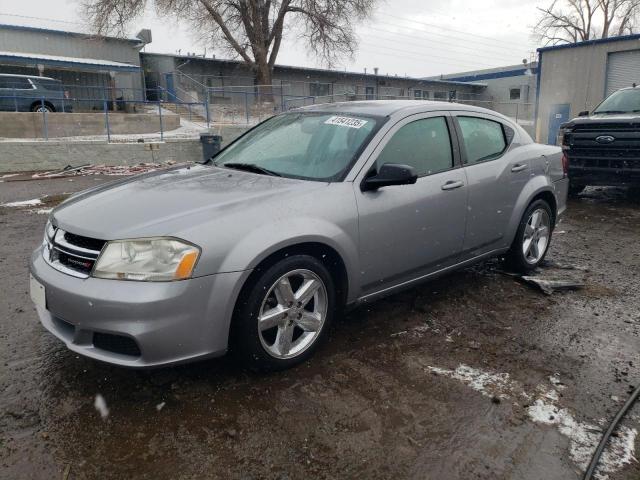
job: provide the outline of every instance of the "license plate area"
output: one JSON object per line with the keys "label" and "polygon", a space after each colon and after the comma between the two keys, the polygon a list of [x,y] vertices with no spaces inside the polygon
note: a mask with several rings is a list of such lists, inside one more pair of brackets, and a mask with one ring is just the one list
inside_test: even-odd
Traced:
{"label": "license plate area", "polygon": [[44,286],[34,277],[30,273],[30,296],[33,302],[36,306],[46,310],[46,291]]}

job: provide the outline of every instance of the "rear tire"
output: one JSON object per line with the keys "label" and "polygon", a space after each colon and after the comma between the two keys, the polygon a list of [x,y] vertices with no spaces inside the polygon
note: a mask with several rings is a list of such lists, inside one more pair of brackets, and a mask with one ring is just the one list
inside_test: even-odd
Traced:
{"label": "rear tire", "polygon": [[51,105],[47,103],[44,104],[44,107],[41,103],[37,102],[39,103],[34,103],[31,107],[31,111],[34,112],[41,112],[45,111],[49,113],[55,112],[55,108]]}
{"label": "rear tire", "polygon": [[553,213],[548,203],[542,199],[532,202],[526,210],[519,225],[517,232],[511,247],[505,257],[506,266],[515,272],[525,274],[534,270],[544,260],[550,244],[553,230]]}
{"label": "rear tire", "polygon": [[232,340],[235,353],[246,366],[255,371],[273,371],[287,369],[307,360],[326,338],[331,323],[336,313],[337,299],[334,282],[327,268],[317,258],[307,255],[291,255],[269,267],[257,276],[243,291],[234,311]]}

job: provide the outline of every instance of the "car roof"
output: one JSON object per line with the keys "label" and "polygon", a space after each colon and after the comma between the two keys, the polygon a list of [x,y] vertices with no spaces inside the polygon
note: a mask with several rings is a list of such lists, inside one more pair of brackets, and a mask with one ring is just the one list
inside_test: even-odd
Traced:
{"label": "car roof", "polygon": [[5,77],[22,78],[37,79],[46,80],[59,81],[59,80],[49,77],[34,75],[11,74],[4,73],[0,73],[0,77]]}
{"label": "car roof", "polygon": [[358,101],[331,103],[314,105],[303,107],[296,110],[324,112],[331,113],[350,113],[356,115],[389,116],[402,111],[419,112],[440,111],[444,110],[451,111],[457,110],[491,114],[502,117],[503,116],[494,111],[471,105],[449,102],[422,100],[368,100],[363,101]]}

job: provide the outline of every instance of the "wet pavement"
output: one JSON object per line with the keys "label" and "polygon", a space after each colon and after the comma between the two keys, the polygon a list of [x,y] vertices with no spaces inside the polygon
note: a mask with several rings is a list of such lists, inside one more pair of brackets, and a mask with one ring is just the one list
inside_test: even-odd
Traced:
{"label": "wet pavement", "polygon": [[[576,479],[601,431],[640,380],[640,256],[640,201],[637,196],[619,189],[591,189],[571,203],[567,217],[555,232],[545,274],[577,276],[585,288],[548,295],[501,272],[494,260],[357,309],[333,325],[330,339],[311,361],[290,371],[267,375],[248,374],[227,358],[153,371],[131,371],[87,360],[68,351],[39,325],[28,294],[28,257],[42,238],[48,205],[0,208],[0,478],[17,479],[194,479],[403,478],[422,479]],[[0,203],[47,197],[53,204],[69,193],[113,178],[94,176],[65,179],[0,183]],[[639,479],[640,466],[633,458],[636,429],[640,429],[640,407],[634,407],[617,436],[600,478]],[[104,420],[95,405],[97,394],[104,400]]]}

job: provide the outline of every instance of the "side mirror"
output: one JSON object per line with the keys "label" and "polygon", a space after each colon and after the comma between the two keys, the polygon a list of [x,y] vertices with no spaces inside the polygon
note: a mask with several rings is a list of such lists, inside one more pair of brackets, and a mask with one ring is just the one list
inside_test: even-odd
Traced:
{"label": "side mirror", "polygon": [[578,116],[581,117],[585,116],[589,116],[589,111],[587,110],[585,111],[583,111],[579,112]]}
{"label": "side mirror", "polygon": [[384,186],[402,185],[415,184],[417,180],[418,176],[414,168],[408,165],[394,164],[385,164],[380,167],[379,172],[375,175],[365,178],[361,185],[362,192],[376,190]]}

